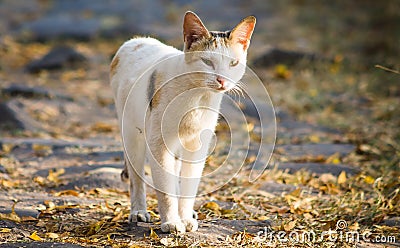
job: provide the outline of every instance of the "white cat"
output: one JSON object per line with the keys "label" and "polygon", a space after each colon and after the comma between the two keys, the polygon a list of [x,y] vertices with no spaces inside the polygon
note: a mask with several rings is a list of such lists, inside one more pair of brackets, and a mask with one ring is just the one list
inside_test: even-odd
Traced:
{"label": "white cat", "polygon": [[193,208],[199,182],[207,155],[208,147],[216,125],[221,101],[224,92],[234,89],[245,72],[247,52],[256,21],[255,17],[250,16],[242,20],[232,31],[220,32],[208,31],[197,15],[192,12],[187,12],[184,17],[183,29],[184,45],[183,52],[152,38],[133,38],[122,45],[113,59],[110,70],[110,78],[125,150],[125,168],[121,175],[130,179],[131,212],[129,222],[141,221],[150,222],[150,216],[146,210],[146,197],[144,175],[144,165],[146,157],[151,167],[152,183],[157,193],[159,211],[161,219],[161,231],[166,232],[177,232],[194,231],[198,229],[198,225]]}

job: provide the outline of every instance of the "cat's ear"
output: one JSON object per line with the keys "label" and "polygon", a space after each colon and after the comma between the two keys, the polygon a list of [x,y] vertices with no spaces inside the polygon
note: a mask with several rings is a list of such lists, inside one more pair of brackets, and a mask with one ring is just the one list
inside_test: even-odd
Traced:
{"label": "cat's ear", "polygon": [[256,22],[256,18],[253,16],[249,16],[245,18],[231,31],[231,32],[229,37],[232,43],[235,44],[241,44],[243,47],[244,52],[248,47],[250,42],[250,41]]}
{"label": "cat's ear", "polygon": [[197,41],[202,39],[203,37],[207,38],[210,36],[209,32],[204,25],[198,16],[194,13],[190,11],[187,11],[184,17],[183,29],[184,43],[185,44],[184,49],[185,51],[189,50],[192,44]]}

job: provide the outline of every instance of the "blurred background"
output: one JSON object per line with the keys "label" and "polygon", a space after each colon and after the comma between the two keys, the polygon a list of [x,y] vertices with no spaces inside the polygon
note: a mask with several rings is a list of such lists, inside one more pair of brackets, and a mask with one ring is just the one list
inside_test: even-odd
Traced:
{"label": "blurred background", "polygon": [[[64,189],[53,201],[59,201],[58,196],[68,195],[83,206],[82,199],[98,200],[107,199],[99,188],[119,188],[123,191],[113,191],[125,211],[108,213],[119,226],[126,224],[129,211],[126,185],[121,183],[119,176],[123,158],[118,127],[109,80],[109,65],[114,54],[124,41],[138,35],[151,36],[178,48],[183,48],[182,27],[183,14],[188,10],[196,12],[210,30],[227,30],[233,28],[242,18],[255,14],[257,22],[249,50],[248,64],[259,76],[268,90],[275,108],[278,126],[277,144],[271,164],[291,169],[290,173],[273,171],[257,181],[258,185],[251,185],[242,177],[234,178],[227,187],[197,202],[219,199],[222,207],[236,202],[243,208],[236,213],[229,208],[225,217],[221,214],[219,205],[215,208],[218,218],[262,221],[270,218],[278,221],[277,229],[288,231],[297,224],[318,230],[334,229],[337,219],[346,219],[354,230],[395,233],[399,231],[400,128],[400,0],[331,1],[309,0],[229,0],[222,1],[148,0],[0,0],[0,190],[0,210],[11,212],[11,221],[15,220],[11,207],[15,199],[26,199],[17,205],[36,219],[38,210],[32,214],[34,201],[46,209],[43,199],[49,199],[48,191]],[[53,232],[71,231],[70,236],[91,236],[98,226],[90,222],[104,216],[104,207],[100,207],[102,215],[96,212],[83,217],[80,224],[73,215],[69,221],[47,218],[46,223],[53,221]],[[222,143],[217,149],[216,155],[207,160],[207,168],[217,168],[224,158],[228,144]],[[226,126],[221,125],[216,128],[221,141],[228,143]],[[256,127],[251,123],[244,129],[252,133],[252,140],[260,141]],[[149,208],[156,212],[155,194],[148,196]],[[20,240],[29,238],[19,234],[2,240]],[[12,235],[11,224],[0,222]],[[87,233],[77,229],[77,224],[87,227]],[[289,194],[296,202],[282,197],[285,192]],[[250,156],[246,160],[246,166],[256,159]],[[309,186],[310,195],[299,192]],[[198,208],[210,217],[207,207]],[[39,230],[33,221],[30,230]],[[104,236],[103,242],[110,242],[110,236]],[[244,230],[245,224],[232,231]],[[204,185],[214,185],[216,178]],[[110,233],[115,233],[115,226],[110,226]],[[81,214],[90,211],[88,206]],[[99,170],[106,166],[108,171]],[[55,210],[48,204],[47,209]]]}

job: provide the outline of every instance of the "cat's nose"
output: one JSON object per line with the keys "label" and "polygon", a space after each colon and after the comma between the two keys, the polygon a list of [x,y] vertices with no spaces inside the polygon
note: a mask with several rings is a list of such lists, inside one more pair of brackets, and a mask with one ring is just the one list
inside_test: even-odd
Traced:
{"label": "cat's nose", "polygon": [[216,79],[220,85],[221,87],[219,88],[224,89],[225,87],[225,82],[226,82],[224,78],[219,76],[216,78]]}

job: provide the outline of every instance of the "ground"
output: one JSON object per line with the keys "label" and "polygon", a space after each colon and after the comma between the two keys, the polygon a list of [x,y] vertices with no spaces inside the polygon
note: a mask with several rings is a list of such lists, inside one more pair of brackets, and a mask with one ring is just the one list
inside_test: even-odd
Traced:
{"label": "ground", "polygon": [[[1,2],[0,79],[0,247],[164,247],[199,247],[203,246],[234,247],[398,247],[400,238],[400,184],[400,132],[399,46],[400,5],[395,0],[382,3],[368,0],[361,4],[340,2],[327,4],[287,0],[270,2],[252,1],[250,5],[182,1],[168,4],[161,0],[145,4],[140,1],[99,2],[95,4],[61,1],[32,1],[28,4],[16,1]],[[243,17],[252,13],[259,19],[249,52],[249,64],[267,89],[275,110],[277,137],[272,158],[256,159],[262,131],[270,135],[274,127],[274,119],[264,120],[271,125],[260,127],[260,117],[248,97],[235,97],[247,119],[246,125],[239,124],[239,118],[227,105],[223,106],[236,125],[228,126],[223,119],[217,127],[217,141],[214,152],[208,159],[204,178],[196,204],[200,225],[199,231],[182,235],[161,233],[155,193],[149,188],[147,200],[153,222],[134,226],[128,225],[129,205],[127,185],[120,181],[122,165],[122,147],[108,77],[109,64],[113,55],[124,40],[135,34],[151,35],[181,48],[181,17],[186,9],[195,10],[211,29],[225,29],[234,25]],[[233,130],[247,131],[250,138],[250,148],[241,144],[232,151],[228,150]],[[252,168],[259,173],[266,162],[270,165],[254,183],[248,180]],[[223,173],[214,173],[227,158],[228,152],[234,154]],[[268,101],[255,94],[261,110],[269,111]],[[43,57],[58,46],[56,60]],[[243,166],[239,159],[243,151],[248,151]],[[247,81],[247,90],[252,93],[256,86]],[[359,240],[347,238],[360,234]]]}

